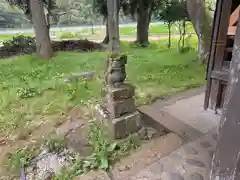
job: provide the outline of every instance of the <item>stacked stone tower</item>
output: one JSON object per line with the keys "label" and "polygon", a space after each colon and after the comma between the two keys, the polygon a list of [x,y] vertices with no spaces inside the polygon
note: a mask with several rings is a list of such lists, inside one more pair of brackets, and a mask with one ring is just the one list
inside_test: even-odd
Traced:
{"label": "stacked stone tower", "polygon": [[125,137],[137,131],[141,128],[141,118],[140,114],[137,110],[135,103],[135,89],[133,85],[125,83],[124,82],[126,78],[125,65],[127,62],[127,56],[118,56],[116,57],[110,57],[108,61],[106,76],[105,77],[106,85],[103,91],[103,99],[101,104],[96,107],[97,110],[100,115],[102,122],[108,126],[111,133],[112,133],[113,137],[117,139]]}

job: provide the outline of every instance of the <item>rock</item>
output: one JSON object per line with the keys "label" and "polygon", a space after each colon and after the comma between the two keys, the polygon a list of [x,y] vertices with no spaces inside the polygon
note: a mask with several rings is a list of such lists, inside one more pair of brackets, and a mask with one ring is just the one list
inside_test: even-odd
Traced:
{"label": "rock", "polygon": [[93,149],[92,148],[89,144],[88,141],[87,137],[88,131],[88,127],[87,125],[83,125],[69,132],[67,136],[66,137],[68,143],[68,148],[75,150],[73,151],[79,153],[81,157],[82,156],[85,157],[90,155],[91,154]]}
{"label": "rock", "polygon": [[64,78],[64,82],[69,83],[73,81],[73,80],[80,79],[92,79],[94,76],[94,72],[82,72],[84,73],[79,73],[73,74],[65,79]]}
{"label": "rock", "polygon": [[145,140],[146,136],[146,129],[147,128],[143,127],[138,131],[138,134],[141,140]]}
{"label": "rock", "polygon": [[57,154],[53,153],[46,153],[48,154],[44,154],[41,156],[36,157],[35,160],[36,162],[33,163],[32,167],[29,167],[27,171],[27,179],[30,180],[32,179],[37,180],[50,180],[56,174],[64,167],[68,166],[67,156],[61,156]]}
{"label": "rock", "polygon": [[154,138],[157,134],[158,133],[157,130],[151,127],[146,127],[146,129],[147,135],[146,135],[148,139],[150,139]]}
{"label": "rock", "polygon": [[156,137],[158,132],[157,131],[157,130],[151,127],[145,127],[141,128],[138,132],[138,134],[142,140],[148,140],[153,138]]}

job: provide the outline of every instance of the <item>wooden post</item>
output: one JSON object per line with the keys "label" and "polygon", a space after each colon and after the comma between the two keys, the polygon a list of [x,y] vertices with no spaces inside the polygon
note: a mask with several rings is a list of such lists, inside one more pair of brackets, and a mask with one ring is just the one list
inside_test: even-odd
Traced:
{"label": "wooden post", "polygon": [[119,18],[118,14],[119,4],[119,0],[107,0],[108,17],[108,21],[109,37],[109,48],[110,52],[119,52],[120,50],[119,30]]}
{"label": "wooden post", "polygon": [[227,93],[225,98],[224,109],[219,130],[219,137],[216,149],[213,160],[211,173],[210,178],[212,180],[240,180],[240,145],[239,141],[240,133],[240,113],[239,109],[240,105],[240,56],[239,57],[240,51],[240,21],[238,21],[238,25],[235,40],[231,65],[230,70],[230,75],[228,83],[228,88]]}

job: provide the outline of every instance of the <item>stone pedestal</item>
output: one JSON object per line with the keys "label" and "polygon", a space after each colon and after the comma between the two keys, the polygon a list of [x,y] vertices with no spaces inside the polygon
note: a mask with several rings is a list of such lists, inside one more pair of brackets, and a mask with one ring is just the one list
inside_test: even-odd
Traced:
{"label": "stone pedestal", "polygon": [[134,97],[135,93],[135,88],[130,84],[123,84],[118,87],[106,87],[103,91],[103,99],[102,104],[96,106],[96,109],[102,122],[109,127],[110,132],[112,133],[113,137],[117,139],[126,137],[132,133],[137,132],[141,127],[141,117],[135,105],[135,101]]}

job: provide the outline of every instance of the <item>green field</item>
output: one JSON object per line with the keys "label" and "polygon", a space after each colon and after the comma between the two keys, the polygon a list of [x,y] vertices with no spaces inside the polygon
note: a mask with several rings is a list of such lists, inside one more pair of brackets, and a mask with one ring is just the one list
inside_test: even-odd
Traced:
{"label": "green field", "polygon": [[[92,39],[97,38],[95,39],[103,38],[105,33],[105,29],[101,28],[95,28],[94,30],[94,34],[92,34],[92,30],[90,29],[85,29],[81,31],[77,32],[61,31],[54,33],[53,33],[50,35],[54,38],[52,39],[69,39],[84,38],[88,38]],[[149,34],[150,36],[159,35],[167,35],[168,33],[168,29],[166,24],[151,24],[149,28]],[[121,28],[120,29],[120,36],[136,36],[136,27],[123,27]],[[8,34],[4,35],[0,35],[0,42],[5,42],[3,41],[11,40],[15,35],[11,35]],[[194,30],[192,24],[188,23],[186,29],[187,33],[194,33]],[[179,34],[179,32],[176,25],[173,25],[172,28],[172,34]],[[29,36],[33,36],[33,34],[29,33],[24,33],[23,35]]]}
{"label": "green field", "polygon": [[[35,56],[28,55],[17,57],[7,61],[0,61],[1,92],[0,99],[1,102],[0,109],[1,114],[0,119],[0,129],[1,133],[10,133],[17,130],[20,131],[26,128],[30,128],[36,124],[38,119],[47,116],[57,116],[70,107],[77,105],[84,106],[90,100],[97,100],[100,96],[100,91],[103,80],[103,65],[107,55],[105,52],[82,53],[60,52],[49,62],[40,60]],[[200,85],[204,82],[204,68],[195,62],[196,58],[195,50],[180,55],[176,50],[176,40],[173,44],[173,48],[169,51],[166,47],[167,40],[160,41],[151,43],[150,47],[144,49],[133,47],[129,43],[123,42],[121,46],[123,52],[127,53],[128,57],[127,72],[128,78],[127,80],[134,84],[137,88],[136,96],[138,104],[147,103],[156,98],[174,93],[182,90]],[[95,71],[95,78],[89,81],[81,80],[79,82],[65,83],[63,79],[72,73],[82,72]],[[190,42],[194,47],[197,43],[195,38]]]}
{"label": "green field", "polygon": [[[149,35],[167,35],[168,33],[168,29],[167,24],[152,24],[151,26],[150,24],[149,31]],[[136,27],[124,27],[120,29],[120,34],[123,35],[132,36],[136,35]],[[186,29],[187,33],[193,33],[195,32],[191,23],[187,23],[187,25]],[[179,34],[179,33],[178,29],[176,25],[173,25],[172,28],[172,34]]]}

